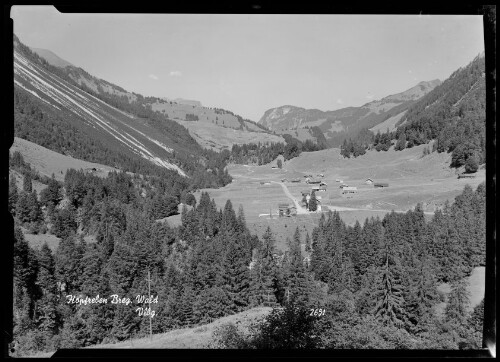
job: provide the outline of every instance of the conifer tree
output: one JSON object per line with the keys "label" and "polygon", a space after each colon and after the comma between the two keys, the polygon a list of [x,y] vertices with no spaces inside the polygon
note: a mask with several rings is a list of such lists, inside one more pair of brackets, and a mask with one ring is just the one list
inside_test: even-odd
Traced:
{"label": "conifer tree", "polygon": [[27,201],[29,210],[30,210],[29,215],[29,221],[32,222],[36,222],[41,221],[42,217],[42,213],[39,202],[38,201],[36,190],[33,190],[29,195],[28,193],[28,197]]}
{"label": "conifer tree", "polygon": [[9,212],[10,212],[14,215],[15,214],[16,206],[19,194],[17,185],[15,177],[12,173],[9,180],[9,200],[8,198]]}
{"label": "conifer tree", "polygon": [[37,304],[38,311],[36,313],[38,317],[37,321],[39,329],[53,335],[58,331],[59,323],[60,323],[58,310],[57,309],[57,295],[58,293],[55,276],[55,261],[51,251],[45,242],[38,253],[38,260],[39,270],[36,283],[40,290],[42,295]]}
{"label": "conifer tree", "polygon": [[32,181],[31,174],[28,172],[27,171],[24,175],[23,182],[23,191],[27,193],[31,193],[32,191]]}
{"label": "conifer tree", "polygon": [[250,276],[248,266],[250,261],[246,254],[241,241],[233,240],[228,247],[224,260],[224,288],[231,304],[228,305],[229,310],[236,312],[243,310],[248,304],[248,295],[250,283]]}
{"label": "conifer tree", "polygon": [[42,190],[40,194],[40,203],[43,205],[48,206],[49,203],[52,203],[56,207],[62,199],[61,191],[61,187],[59,183],[55,180],[55,176],[53,173],[52,176],[47,187]]}
{"label": "conifer tree", "polygon": [[445,311],[446,320],[458,326],[462,327],[466,326],[468,315],[468,308],[470,303],[469,299],[470,293],[467,289],[467,285],[465,280],[458,280],[452,284],[451,292],[448,297],[448,302]]}
{"label": "conifer tree", "polygon": [[29,194],[23,191],[18,196],[16,206],[16,211],[15,213],[18,220],[22,223],[30,222],[31,212],[29,201]]}
{"label": "conifer tree", "polygon": [[468,324],[469,328],[472,332],[471,338],[473,345],[473,347],[477,349],[482,348],[483,332],[484,309],[484,297],[481,301],[474,309],[468,320]]}
{"label": "conifer tree", "polygon": [[403,326],[403,307],[404,301],[401,288],[398,281],[390,269],[389,264],[389,257],[387,254],[384,267],[380,269],[381,274],[379,275],[378,282],[379,289],[376,294],[377,304],[374,310],[376,318],[387,324],[391,324],[399,327]]}
{"label": "conifer tree", "polygon": [[182,325],[189,326],[193,324],[198,322],[195,317],[193,309],[195,304],[196,296],[193,290],[189,285],[183,289],[181,297],[177,305],[179,315],[179,319]]}
{"label": "conifer tree", "polygon": [[81,256],[79,252],[79,248],[74,236],[70,236],[62,239],[56,251],[55,260],[55,264],[56,278],[58,282],[64,285],[66,294],[70,294],[79,290],[79,282],[81,278],[81,269],[80,260]]}
{"label": "conifer tree", "polygon": [[59,211],[54,215],[54,219],[52,227],[52,233],[58,237],[62,238],[66,238],[75,233],[77,228],[77,224],[75,218],[75,210],[70,206]]}
{"label": "conifer tree", "polygon": [[274,237],[269,227],[268,227],[263,236],[263,241],[260,247],[256,252],[255,261],[251,270],[250,301],[252,306],[263,305],[272,307],[277,305],[276,294],[277,296],[277,280],[278,268],[274,259],[275,250],[274,247]]}
{"label": "conifer tree", "polygon": [[228,314],[227,307],[230,303],[227,295],[224,289],[219,287],[212,287],[204,290],[197,296],[193,306],[194,318],[200,323],[209,323],[214,320]]}
{"label": "conifer tree", "polygon": [[306,232],[305,247],[306,252],[311,252],[312,250],[311,240],[308,232],[307,234]]}
{"label": "conifer tree", "polygon": [[309,205],[309,210],[314,212],[315,211],[317,210],[317,201],[314,190],[311,194],[310,196]]}
{"label": "conifer tree", "polygon": [[285,300],[289,301],[291,297],[297,303],[304,305],[309,301],[310,294],[310,290],[308,276],[302,258],[300,244],[300,235],[297,229],[293,239],[286,268],[286,289]]}
{"label": "conifer tree", "polygon": [[39,290],[36,284],[36,280],[38,271],[38,262],[35,252],[29,246],[22,233],[21,229],[16,227],[14,231],[14,290],[13,294],[14,302],[14,333],[22,334],[32,327],[33,315],[35,307],[35,302],[39,295]]}

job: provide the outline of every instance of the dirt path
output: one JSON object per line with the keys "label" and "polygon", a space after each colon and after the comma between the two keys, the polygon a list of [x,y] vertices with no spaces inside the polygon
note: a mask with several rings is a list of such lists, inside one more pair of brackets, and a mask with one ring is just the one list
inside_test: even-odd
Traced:
{"label": "dirt path", "polygon": [[290,192],[287,187],[284,183],[277,182],[275,181],[270,181],[273,183],[279,184],[282,188],[287,197],[291,199],[294,203],[297,209],[297,214],[307,214],[309,213],[306,209],[301,206],[297,199],[293,197],[293,196]]}

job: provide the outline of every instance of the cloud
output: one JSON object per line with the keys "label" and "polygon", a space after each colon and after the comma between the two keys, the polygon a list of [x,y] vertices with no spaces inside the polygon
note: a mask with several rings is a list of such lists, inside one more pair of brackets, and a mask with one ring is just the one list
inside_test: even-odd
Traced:
{"label": "cloud", "polygon": [[182,73],[179,71],[171,71],[169,74],[169,76],[178,77],[182,76]]}
{"label": "cloud", "polygon": [[343,104],[345,102],[343,100],[339,98],[339,100],[338,98],[336,102],[339,104]]}
{"label": "cloud", "polygon": [[154,80],[159,80],[158,76],[157,76],[153,74],[149,74],[148,77]]}

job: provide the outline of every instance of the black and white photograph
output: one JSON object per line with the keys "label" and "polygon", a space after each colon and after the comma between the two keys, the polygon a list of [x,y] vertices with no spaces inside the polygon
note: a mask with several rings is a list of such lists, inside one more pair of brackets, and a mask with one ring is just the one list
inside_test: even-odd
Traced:
{"label": "black and white photograph", "polygon": [[6,80],[10,95],[12,138],[5,152],[5,214],[12,224],[9,288],[12,292],[11,328],[6,355],[13,357],[56,357],[60,353],[116,353],[151,350],[167,355],[175,350],[314,350],[335,355],[335,351],[394,351],[437,351],[496,357],[496,336],[487,327],[496,324],[488,273],[496,268],[489,230],[495,193],[490,149],[495,121],[489,91],[496,88],[496,69],[488,60],[490,49],[485,44],[485,15],[496,20],[496,7],[470,13],[360,14],[292,13],[184,13],[107,13],[63,12],[52,6],[17,5],[9,7],[14,29],[9,52],[11,78]]}

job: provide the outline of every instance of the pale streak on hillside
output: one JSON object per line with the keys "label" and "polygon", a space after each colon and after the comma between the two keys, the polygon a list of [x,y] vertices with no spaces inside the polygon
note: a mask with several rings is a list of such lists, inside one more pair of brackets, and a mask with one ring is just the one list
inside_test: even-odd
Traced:
{"label": "pale streak on hillside", "polygon": [[[90,120],[91,127],[97,126],[120,142],[134,153],[160,166],[177,171],[181,175],[187,177],[186,173],[176,165],[169,162],[156,155],[152,152],[137,138],[130,133],[123,130],[119,130],[112,123],[100,115],[103,114],[109,118],[126,125],[134,132],[138,133],[150,142],[155,144],[170,153],[173,150],[161,142],[150,137],[113,116],[106,111],[106,107],[116,110],[116,108],[110,106],[106,103],[99,100],[104,107],[99,107],[94,97],[75,89],[67,83],[52,75],[39,69],[36,65],[32,64],[23,56],[15,51],[15,66],[14,70],[17,76],[38,91],[45,97],[41,97],[37,92],[31,90],[16,79],[15,84],[31,93],[46,103],[58,109],[60,108],[43,98],[48,97],[58,104],[74,113],[85,120]],[[125,113],[129,117],[134,118]]]}

